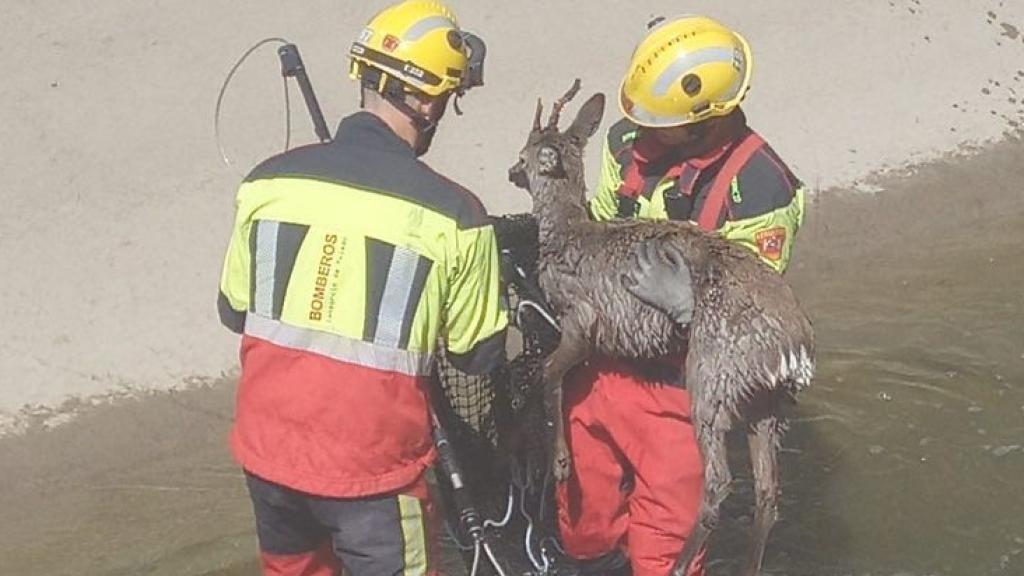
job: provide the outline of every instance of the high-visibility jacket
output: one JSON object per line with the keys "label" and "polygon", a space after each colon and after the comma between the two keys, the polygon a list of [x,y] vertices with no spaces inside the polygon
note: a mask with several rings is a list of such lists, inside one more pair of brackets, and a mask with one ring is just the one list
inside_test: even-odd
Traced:
{"label": "high-visibility jacket", "polygon": [[333,142],[296,149],[265,161],[247,176],[237,194],[237,214],[223,272],[218,305],[223,323],[241,334],[241,375],[230,447],[242,467],[261,478],[315,495],[344,498],[390,493],[416,481],[433,459],[427,383],[439,339],[443,339],[452,362],[468,372],[489,372],[503,359],[507,314],[500,287],[497,241],[482,204],[473,194],[439,175],[417,160],[412,149],[375,116],[364,111],[344,119]]}
{"label": "high-visibility jacket", "polygon": [[701,157],[676,158],[670,153],[646,163],[635,146],[639,132],[636,124],[624,118],[610,129],[605,143],[600,181],[589,206],[592,217],[597,220],[625,217],[690,220],[706,230],[717,230],[722,236],[754,250],[769,266],[782,273],[788,264],[794,237],[803,220],[805,196],[803,186],[773,150],[743,122],[732,139]]}

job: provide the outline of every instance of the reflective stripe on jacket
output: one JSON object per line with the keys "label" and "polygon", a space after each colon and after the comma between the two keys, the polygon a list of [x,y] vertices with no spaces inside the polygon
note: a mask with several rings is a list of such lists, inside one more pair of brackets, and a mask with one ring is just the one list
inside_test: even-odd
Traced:
{"label": "reflective stripe on jacket", "polygon": [[311,494],[334,497],[354,497],[391,492],[415,481],[433,459],[427,385],[439,339],[444,340],[453,362],[469,372],[489,371],[503,359],[507,316],[501,294],[495,232],[475,195],[438,175],[416,159],[412,149],[375,116],[361,111],[343,121],[333,142],[293,150],[262,163],[245,179],[237,195],[237,214],[222,276],[219,306],[223,323],[243,333],[237,413],[231,441],[234,454],[244,468],[265,479]]}

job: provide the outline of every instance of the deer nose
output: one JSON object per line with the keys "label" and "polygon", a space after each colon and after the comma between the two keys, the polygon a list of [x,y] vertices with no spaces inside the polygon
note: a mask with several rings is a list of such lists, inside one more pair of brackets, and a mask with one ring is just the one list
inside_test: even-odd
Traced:
{"label": "deer nose", "polygon": [[528,189],[529,184],[525,168],[525,164],[521,159],[509,169],[508,176],[509,181],[519,188]]}

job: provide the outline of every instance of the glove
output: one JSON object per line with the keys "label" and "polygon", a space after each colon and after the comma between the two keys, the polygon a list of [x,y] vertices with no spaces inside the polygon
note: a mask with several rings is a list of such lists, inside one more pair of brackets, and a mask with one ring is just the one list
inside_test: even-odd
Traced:
{"label": "glove", "polygon": [[631,269],[622,274],[621,280],[625,288],[645,303],[666,313],[679,325],[688,325],[692,318],[694,307],[692,285],[688,267],[680,249],[671,242],[659,240],[651,240],[637,245],[632,253],[634,261]]}

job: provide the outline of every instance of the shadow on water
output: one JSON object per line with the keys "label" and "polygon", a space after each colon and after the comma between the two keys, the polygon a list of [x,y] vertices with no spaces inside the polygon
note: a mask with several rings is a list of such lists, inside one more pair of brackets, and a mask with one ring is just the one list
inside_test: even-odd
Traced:
{"label": "shadow on water", "polygon": [[[769,540],[765,574],[803,576],[985,576],[1024,574],[1024,498],[1020,497],[1024,467],[1024,238],[1024,145],[1012,140],[976,156],[941,163],[880,182],[888,192],[869,197],[827,193],[812,203],[789,277],[815,323],[820,347],[816,383],[799,399],[782,453],[782,516]],[[224,447],[234,387],[224,384],[102,408],[58,429],[0,441],[0,463],[6,488],[0,492],[0,565],[3,573],[66,575],[247,576],[259,574],[251,514],[242,479]],[[712,550],[713,574],[733,574],[746,543],[752,499],[746,453],[741,439],[732,453],[739,473]]]}

